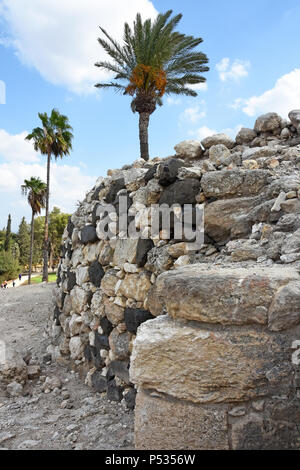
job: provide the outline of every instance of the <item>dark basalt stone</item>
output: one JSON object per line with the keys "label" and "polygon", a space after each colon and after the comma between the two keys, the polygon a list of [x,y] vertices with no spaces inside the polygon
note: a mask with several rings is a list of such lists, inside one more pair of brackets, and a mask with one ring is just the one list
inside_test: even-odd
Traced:
{"label": "dark basalt stone", "polygon": [[100,371],[96,371],[92,374],[91,379],[92,385],[97,392],[102,393],[107,391],[107,382],[106,377],[102,376]]}
{"label": "dark basalt stone", "polygon": [[108,336],[109,336],[112,330],[113,330],[113,326],[111,322],[105,317],[101,317],[100,320],[100,325],[102,329],[104,334]]}
{"label": "dark basalt stone", "polygon": [[67,289],[69,293],[72,289],[73,289],[76,284],[76,274],[68,269],[67,274]]}
{"label": "dark basalt stone", "polygon": [[165,189],[162,193],[158,204],[166,204],[170,206],[174,204],[184,205],[185,204],[192,204],[196,203],[195,197],[199,193],[200,189],[200,181],[193,178],[186,178],[188,179],[176,181]]}
{"label": "dark basalt stone", "polygon": [[87,346],[86,344],[84,351],[84,355],[87,361],[93,363],[94,367],[98,370],[103,370],[101,369],[105,366],[105,362],[104,360],[100,355],[100,350],[98,350],[95,347],[88,344]]}
{"label": "dark basalt stone", "polygon": [[126,328],[130,333],[136,334],[137,330],[138,327],[144,322],[151,319],[155,318],[149,311],[141,309],[129,308],[125,308],[124,315],[125,320]]}
{"label": "dark basalt stone", "polygon": [[71,221],[71,217],[69,217],[67,226],[67,230],[69,238],[71,238],[73,233],[74,227],[75,227],[73,223]]}
{"label": "dark basalt stone", "polygon": [[111,401],[114,401],[119,402],[122,400],[123,396],[122,391],[123,393],[124,388],[120,386],[117,386],[115,380],[113,379],[107,382],[107,399]]}
{"label": "dark basalt stone", "polygon": [[154,242],[150,239],[142,239],[140,238],[137,245],[136,256],[136,263],[138,267],[143,267],[147,261],[147,254],[154,246]]}
{"label": "dark basalt stone", "polygon": [[63,245],[61,245],[60,248],[60,257],[63,258],[65,257],[67,250],[67,248]]}
{"label": "dark basalt stone", "polygon": [[99,194],[102,189],[104,189],[105,186],[104,183],[101,183],[95,190],[91,198],[93,200],[99,200]]}
{"label": "dark basalt stone", "polygon": [[55,321],[55,325],[58,326],[60,326],[60,322],[59,318],[62,312],[61,312],[57,306],[56,306],[54,310],[53,320]]}
{"label": "dark basalt stone", "polygon": [[137,393],[135,389],[133,388],[131,388],[124,396],[125,401],[128,409],[133,410],[135,407],[136,395]]}
{"label": "dark basalt stone", "polygon": [[56,282],[57,286],[59,286],[62,280],[61,277],[61,265],[59,265],[57,273],[57,278]]}
{"label": "dark basalt stone", "polygon": [[80,239],[83,244],[92,243],[93,243],[99,240],[97,236],[95,227],[91,225],[87,225],[81,230],[80,235]]}
{"label": "dark basalt stone", "polygon": [[125,182],[124,178],[119,178],[111,182],[109,189],[105,197],[106,202],[112,204],[115,200],[118,192],[125,187]]}
{"label": "dark basalt stone", "polygon": [[146,183],[150,181],[152,179],[153,179],[156,173],[156,172],[158,165],[159,164],[157,164],[153,165],[146,173],[145,172],[144,179]]}
{"label": "dark basalt stone", "polygon": [[105,273],[101,265],[98,261],[94,261],[89,267],[89,275],[90,279],[94,286],[99,287],[100,287],[102,278],[104,277]]}
{"label": "dark basalt stone", "polygon": [[109,350],[110,349],[109,344],[108,336],[104,335],[100,335],[96,330],[95,335],[95,349],[96,347],[97,351],[103,349]]}
{"label": "dark basalt stone", "polygon": [[167,186],[175,182],[177,178],[179,168],[186,166],[186,163],[178,159],[173,158],[175,159],[170,159],[169,161],[162,163],[159,164],[158,169],[158,174],[159,178],[158,181],[161,186]]}
{"label": "dark basalt stone", "polygon": [[107,379],[110,380],[114,378],[116,376],[122,380],[127,384],[130,384],[129,373],[129,362],[127,361],[113,360],[109,365],[107,373]]}

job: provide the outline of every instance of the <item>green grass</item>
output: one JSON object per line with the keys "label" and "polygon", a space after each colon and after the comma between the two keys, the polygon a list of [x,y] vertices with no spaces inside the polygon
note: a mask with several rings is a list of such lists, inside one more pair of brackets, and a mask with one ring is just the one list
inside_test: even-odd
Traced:
{"label": "green grass", "polygon": [[[33,284],[37,284],[42,282],[42,275],[40,276],[32,277],[31,279],[31,283]],[[55,274],[49,274],[48,278],[48,282],[56,282],[57,278],[57,275]],[[23,284],[25,285],[29,283],[27,282]]]}

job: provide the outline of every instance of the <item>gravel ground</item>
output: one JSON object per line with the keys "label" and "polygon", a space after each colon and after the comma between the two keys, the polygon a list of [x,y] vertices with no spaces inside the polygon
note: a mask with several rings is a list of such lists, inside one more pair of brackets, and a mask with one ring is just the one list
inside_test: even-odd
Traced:
{"label": "gravel ground", "polygon": [[[44,363],[43,361],[49,341],[44,331],[52,308],[51,297],[52,285],[39,284],[0,291],[0,339],[24,354],[31,352],[30,364],[39,364],[41,368],[41,377],[28,382],[21,397],[9,397],[6,392],[0,392],[0,449],[73,449],[84,450],[88,449],[125,450],[134,449],[133,438],[133,411],[125,410],[120,403],[109,402],[104,395],[96,393],[84,384],[78,373],[73,370],[70,362]],[[49,393],[43,392],[43,386],[47,377],[61,382],[61,388],[57,387]]]}

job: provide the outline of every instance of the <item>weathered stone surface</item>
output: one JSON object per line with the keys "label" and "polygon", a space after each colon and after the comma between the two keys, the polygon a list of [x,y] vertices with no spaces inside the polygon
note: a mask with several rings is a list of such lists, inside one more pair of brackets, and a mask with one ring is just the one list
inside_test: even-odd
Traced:
{"label": "weathered stone surface", "polygon": [[107,380],[105,376],[101,375],[101,373],[100,371],[96,371],[92,374],[91,378],[91,382],[93,387],[97,392],[102,393],[107,391]]}
{"label": "weathered stone surface", "polygon": [[250,232],[252,224],[251,210],[256,209],[261,201],[258,195],[251,197],[241,197],[215,201],[209,204],[205,205],[205,215],[204,219],[205,229],[205,233],[214,240],[221,243],[227,242],[231,236],[233,238],[243,237]]}
{"label": "weathered stone surface", "polygon": [[116,284],[119,280],[114,269],[111,269],[107,271],[102,279],[101,284],[101,288],[104,293],[109,296],[114,296],[115,294],[115,288]]}
{"label": "weathered stone surface", "polygon": [[226,251],[231,254],[231,258],[233,261],[237,261],[256,260],[263,255],[264,251],[262,247],[258,244],[256,240],[252,239],[240,240],[234,240],[229,242],[226,246]]}
{"label": "weathered stone surface", "polygon": [[80,239],[83,244],[89,243],[93,243],[97,241],[98,241],[98,239],[95,227],[91,225],[86,225],[80,232]]}
{"label": "weathered stone surface", "polygon": [[[214,329],[201,327],[194,323],[187,324],[163,315],[140,325],[135,341],[131,358],[130,379],[136,386],[155,390],[179,398],[197,403],[214,403],[243,401],[268,394],[269,378],[273,373],[277,379],[276,387],[279,393],[284,381],[291,374],[290,367],[290,337],[263,332],[259,332],[255,329],[226,329],[222,328]],[[275,367],[278,363],[282,364],[285,374],[281,371],[275,371]]]}
{"label": "weathered stone surface", "polygon": [[70,293],[70,297],[72,305],[72,309],[74,313],[76,313],[80,314],[85,308],[88,303],[89,299],[89,295],[87,291],[78,286],[75,286]]}
{"label": "weathered stone surface", "polygon": [[226,146],[222,144],[218,144],[210,147],[209,152],[209,158],[214,164],[218,166],[224,163],[230,156],[230,152]]}
{"label": "weathered stone surface", "polygon": [[121,333],[115,328],[111,333],[109,337],[109,345],[115,358],[115,359],[122,360],[128,359],[130,354],[130,341],[131,337],[129,333],[125,332]]}
{"label": "weathered stone surface", "polygon": [[113,329],[113,326],[111,322],[105,317],[101,317],[100,320],[100,325],[104,334],[105,335],[109,336],[109,335]]}
{"label": "weathered stone surface", "polygon": [[254,323],[267,324],[267,311],[278,288],[293,280],[300,281],[300,277],[295,269],[278,266],[278,267],[236,268],[212,266],[199,264],[184,267],[161,274],[157,280],[157,294],[164,298],[164,305],[169,315],[175,318],[183,318],[210,323],[235,324],[250,324]]}
{"label": "weathered stone surface", "polygon": [[167,204],[170,206],[177,203],[181,205],[186,204],[192,204],[196,202],[195,197],[199,193],[200,189],[200,181],[189,177],[189,179],[177,181],[166,188],[165,188],[160,197],[159,202],[161,204]]}
{"label": "weathered stone surface", "polygon": [[122,281],[118,290],[118,294],[125,296],[126,298],[130,298],[134,299],[138,301],[144,301],[146,297],[147,293],[151,286],[150,280],[150,276],[145,272],[141,272],[136,274],[126,274],[125,278]]}
{"label": "weathered stone surface", "polygon": [[128,331],[136,335],[137,329],[140,325],[141,324],[146,321],[154,318],[152,314],[149,311],[141,309],[131,308],[126,308],[124,314],[125,321],[126,327]]}
{"label": "weathered stone surface", "polygon": [[25,362],[23,359],[22,354],[13,349],[7,344],[3,348],[1,343],[0,360],[0,383],[8,384],[12,382],[17,382],[23,384],[26,382],[27,376],[27,367]]}
{"label": "weathered stone surface", "polygon": [[75,336],[70,339],[69,346],[70,354],[72,359],[77,359],[81,357],[83,353],[84,346],[83,344],[80,336]]}
{"label": "weathered stone surface", "polygon": [[297,110],[293,110],[289,112],[288,116],[294,126],[298,129],[298,127],[300,124],[300,111],[298,108]]}
{"label": "weathered stone surface", "polygon": [[250,143],[253,139],[257,137],[257,133],[253,130],[248,128],[241,128],[236,137],[236,143],[239,144]]}
{"label": "weathered stone surface", "polygon": [[127,384],[131,383],[130,382],[129,377],[129,362],[127,361],[113,360],[109,365],[107,375],[108,380],[112,379],[116,376],[121,379],[121,380]]}
{"label": "weathered stone surface", "polygon": [[133,388],[131,388],[124,396],[125,402],[128,409],[132,410],[135,408],[136,398],[137,391]]}
{"label": "weathered stone surface", "polygon": [[113,258],[114,265],[121,267],[126,262],[135,263],[136,259],[137,248],[139,239],[126,238],[128,239],[119,239],[117,240]]}
{"label": "weathered stone surface", "polygon": [[297,231],[292,234],[289,234],[286,238],[282,246],[282,253],[285,254],[295,253],[300,251],[300,229],[297,230]]}
{"label": "weathered stone surface", "polygon": [[173,158],[166,162],[163,162],[159,164],[157,170],[156,175],[157,173],[158,183],[162,186],[167,186],[175,182],[177,178],[179,168],[184,167],[185,163],[179,159],[177,159]]}
{"label": "weathered stone surface", "polygon": [[88,271],[90,280],[93,284],[96,287],[100,287],[102,278],[104,277],[104,271],[101,265],[98,261],[95,261],[89,266]]}
{"label": "weathered stone surface", "polygon": [[153,449],[160,450],[187,450],[191,449],[200,450],[225,450],[229,448],[227,432],[227,424],[226,409],[209,406],[202,406],[158,394],[152,394],[146,390],[139,390],[136,400],[135,417],[135,441],[136,449],[141,450],[149,450]]}
{"label": "weathered stone surface", "polygon": [[143,267],[147,261],[147,255],[150,250],[154,247],[154,242],[150,239],[144,239],[140,238],[138,241],[137,247],[136,258],[135,262],[138,267]]}
{"label": "weathered stone surface", "polygon": [[259,193],[266,185],[269,174],[267,170],[225,170],[218,172],[209,172],[203,175],[201,182],[202,189],[206,197],[221,197],[233,195],[246,196],[255,195]]}
{"label": "weathered stone surface", "polygon": [[286,285],[281,287],[276,293],[269,310],[269,319],[268,326],[270,330],[274,331],[278,331],[287,329],[295,326],[300,323],[300,281],[291,281]]}
{"label": "weathered stone surface", "polygon": [[109,340],[108,335],[104,334],[99,334],[96,330],[95,335],[95,341],[94,339],[95,348],[100,351],[101,349],[109,350]]}
{"label": "weathered stone surface", "polygon": [[254,130],[257,132],[266,132],[273,131],[280,128],[282,119],[277,113],[270,112],[272,113],[267,113],[258,117],[255,123]]}
{"label": "weathered stone surface", "polygon": [[68,272],[67,283],[67,288],[68,292],[70,292],[76,284],[76,273],[69,270]]}
{"label": "weathered stone surface", "polygon": [[76,271],[76,281],[77,285],[82,286],[84,283],[89,281],[89,271],[88,267],[78,267]]}
{"label": "weathered stone surface", "polygon": [[103,301],[105,313],[108,319],[113,325],[117,325],[118,324],[124,320],[124,308],[121,307],[115,304],[115,303],[111,301],[107,298],[106,297]]}
{"label": "weathered stone surface", "polygon": [[14,397],[19,397],[23,395],[23,386],[19,383],[15,381],[7,385],[6,390],[9,396]]}
{"label": "weathered stone surface", "polygon": [[255,147],[244,150],[243,154],[242,155],[242,160],[256,160],[260,158],[265,158],[273,156],[276,153],[273,148],[266,146],[262,146],[264,147]]}
{"label": "weathered stone surface", "polygon": [[107,399],[111,401],[114,401],[119,402],[122,400],[123,396],[122,391],[123,393],[123,387],[120,386],[116,384],[116,382],[113,378],[113,380],[108,381],[107,388]]}
{"label": "weathered stone surface", "polygon": [[164,247],[155,247],[148,252],[147,262],[144,267],[151,272],[157,274],[161,273],[166,270],[170,269],[173,263],[173,259],[170,255],[167,247],[163,246]]}
{"label": "weathered stone surface", "polygon": [[125,182],[124,178],[121,177],[112,181],[109,186],[109,188],[105,197],[105,201],[110,204],[114,202],[118,192],[125,187]]}
{"label": "weathered stone surface", "polygon": [[217,134],[210,136],[207,137],[201,141],[202,146],[206,149],[208,149],[214,145],[222,144],[226,146],[229,150],[230,149],[234,147],[235,143],[230,137],[225,134],[221,133],[222,134]]}
{"label": "weathered stone surface", "polygon": [[190,159],[200,158],[203,153],[203,150],[201,146],[200,142],[199,142],[195,140],[186,140],[181,142],[174,147],[177,156],[178,156],[182,158],[192,158]]}

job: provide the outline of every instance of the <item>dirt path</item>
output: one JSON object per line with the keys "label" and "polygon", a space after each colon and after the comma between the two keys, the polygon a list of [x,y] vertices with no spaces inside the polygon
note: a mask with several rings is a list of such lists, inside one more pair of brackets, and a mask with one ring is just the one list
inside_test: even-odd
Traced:
{"label": "dirt path", "polygon": [[[71,370],[71,364],[45,363],[46,349],[49,343],[44,332],[51,308],[51,293],[53,285],[38,284],[0,291],[0,339],[24,354],[30,352],[32,356],[30,364],[39,364],[41,368],[41,378],[29,381],[24,390],[24,396],[10,398],[7,393],[0,392],[0,449],[118,449],[122,450],[133,449],[133,412],[124,409],[120,403],[108,402],[105,396],[96,393],[83,383],[78,374]],[[55,378],[61,382],[61,388],[57,387],[49,393],[42,391],[46,377]]]}

